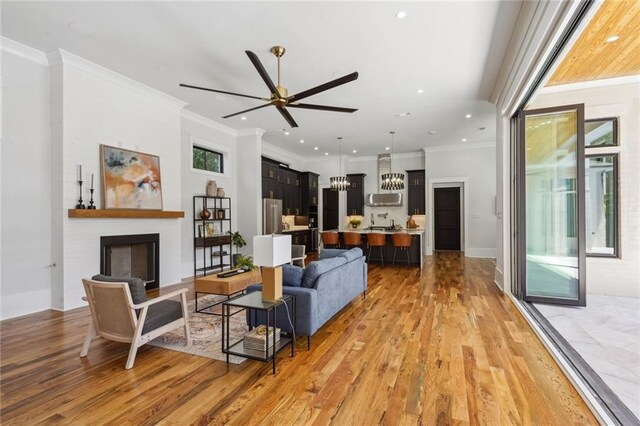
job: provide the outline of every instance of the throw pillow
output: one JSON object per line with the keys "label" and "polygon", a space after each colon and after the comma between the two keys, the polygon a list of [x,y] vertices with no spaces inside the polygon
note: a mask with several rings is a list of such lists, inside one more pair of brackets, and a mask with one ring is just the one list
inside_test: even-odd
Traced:
{"label": "throw pillow", "polygon": [[359,247],[355,247],[351,249],[343,252],[339,255],[344,258],[345,258],[347,262],[360,258],[364,255],[362,251]]}
{"label": "throw pillow", "polygon": [[347,250],[341,249],[322,249],[319,256],[319,260],[325,260],[323,259],[333,258],[338,256],[345,252]]}
{"label": "throw pillow", "polygon": [[300,287],[302,283],[302,280],[304,272],[304,268],[295,265],[285,264],[282,266],[283,270],[283,285],[293,287]]}
{"label": "throw pillow", "polygon": [[146,294],[146,290],[145,285],[143,280],[139,278],[133,278],[113,277],[99,274],[92,277],[92,280],[96,281],[109,282],[126,282],[129,287],[133,303],[136,304],[142,303],[148,300]]}
{"label": "throw pillow", "polygon": [[314,288],[317,280],[319,276],[346,263],[346,259],[342,257],[336,257],[312,262],[305,268],[302,280],[302,287],[310,288]]}

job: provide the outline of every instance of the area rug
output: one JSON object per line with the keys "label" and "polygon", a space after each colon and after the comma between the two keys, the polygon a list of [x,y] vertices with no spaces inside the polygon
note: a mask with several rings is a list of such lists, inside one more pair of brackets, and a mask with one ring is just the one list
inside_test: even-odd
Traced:
{"label": "area rug", "polygon": [[[221,343],[222,335],[222,317],[194,312],[194,300],[188,303],[188,318],[192,340],[192,345],[187,347],[183,328],[166,333],[148,343],[150,345],[222,361],[226,361],[226,354],[222,353]],[[244,333],[248,330],[245,312],[240,312],[230,318],[230,341],[234,342],[240,339]],[[217,301],[225,300],[226,296],[207,295],[199,297],[198,302],[199,308],[209,305]],[[245,362],[245,358],[229,355],[229,363],[238,364]]]}

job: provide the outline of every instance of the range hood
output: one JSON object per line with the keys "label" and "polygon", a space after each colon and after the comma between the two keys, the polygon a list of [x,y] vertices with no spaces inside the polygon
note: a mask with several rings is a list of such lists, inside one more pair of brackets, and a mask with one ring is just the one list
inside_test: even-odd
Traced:
{"label": "range hood", "polygon": [[366,205],[372,207],[395,206],[402,206],[403,193],[372,193],[366,195]]}
{"label": "range hood", "polygon": [[[365,200],[366,206],[373,207],[379,207],[402,206],[403,194],[400,192],[386,192],[382,193],[375,193],[367,194]],[[391,169],[391,154],[382,154],[378,156],[378,188],[382,188],[381,176],[386,173],[390,173]]]}

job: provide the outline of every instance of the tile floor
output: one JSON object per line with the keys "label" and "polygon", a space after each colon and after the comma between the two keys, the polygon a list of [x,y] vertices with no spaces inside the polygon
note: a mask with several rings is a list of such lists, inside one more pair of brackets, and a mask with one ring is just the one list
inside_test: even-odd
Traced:
{"label": "tile floor", "polygon": [[536,303],[536,307],[590,365],[636,416],[640,419],[640,298],[628,298],[587,294],[587,308],[548,305]]}

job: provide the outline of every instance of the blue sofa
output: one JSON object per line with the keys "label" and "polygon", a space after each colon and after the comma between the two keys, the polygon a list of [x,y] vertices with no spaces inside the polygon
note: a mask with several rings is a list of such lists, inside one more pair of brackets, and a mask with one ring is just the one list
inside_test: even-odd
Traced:
{"label": "blue sofa", "polygon": [[[304,269],[289,265],[283,265],[283,293],[296,296],[296,334],[310,337],[325,323],[360,294],[364,293],[367,288],[367,264],[360,248],[355,248],[348,250],[326,249],[321,252],[320,260],[309,263]],[[287,332],[291,331],[285,308],[281,305],[278,309],[276,326]],[[252,327],[264,323],[264,316],[254,317]],[[258,284],[247,287],[247,292],[260,291],[262,287]],[[251,321],[250,317],[247,312],[247,322]],[[288,312],[292,312],[290,304]]]}

